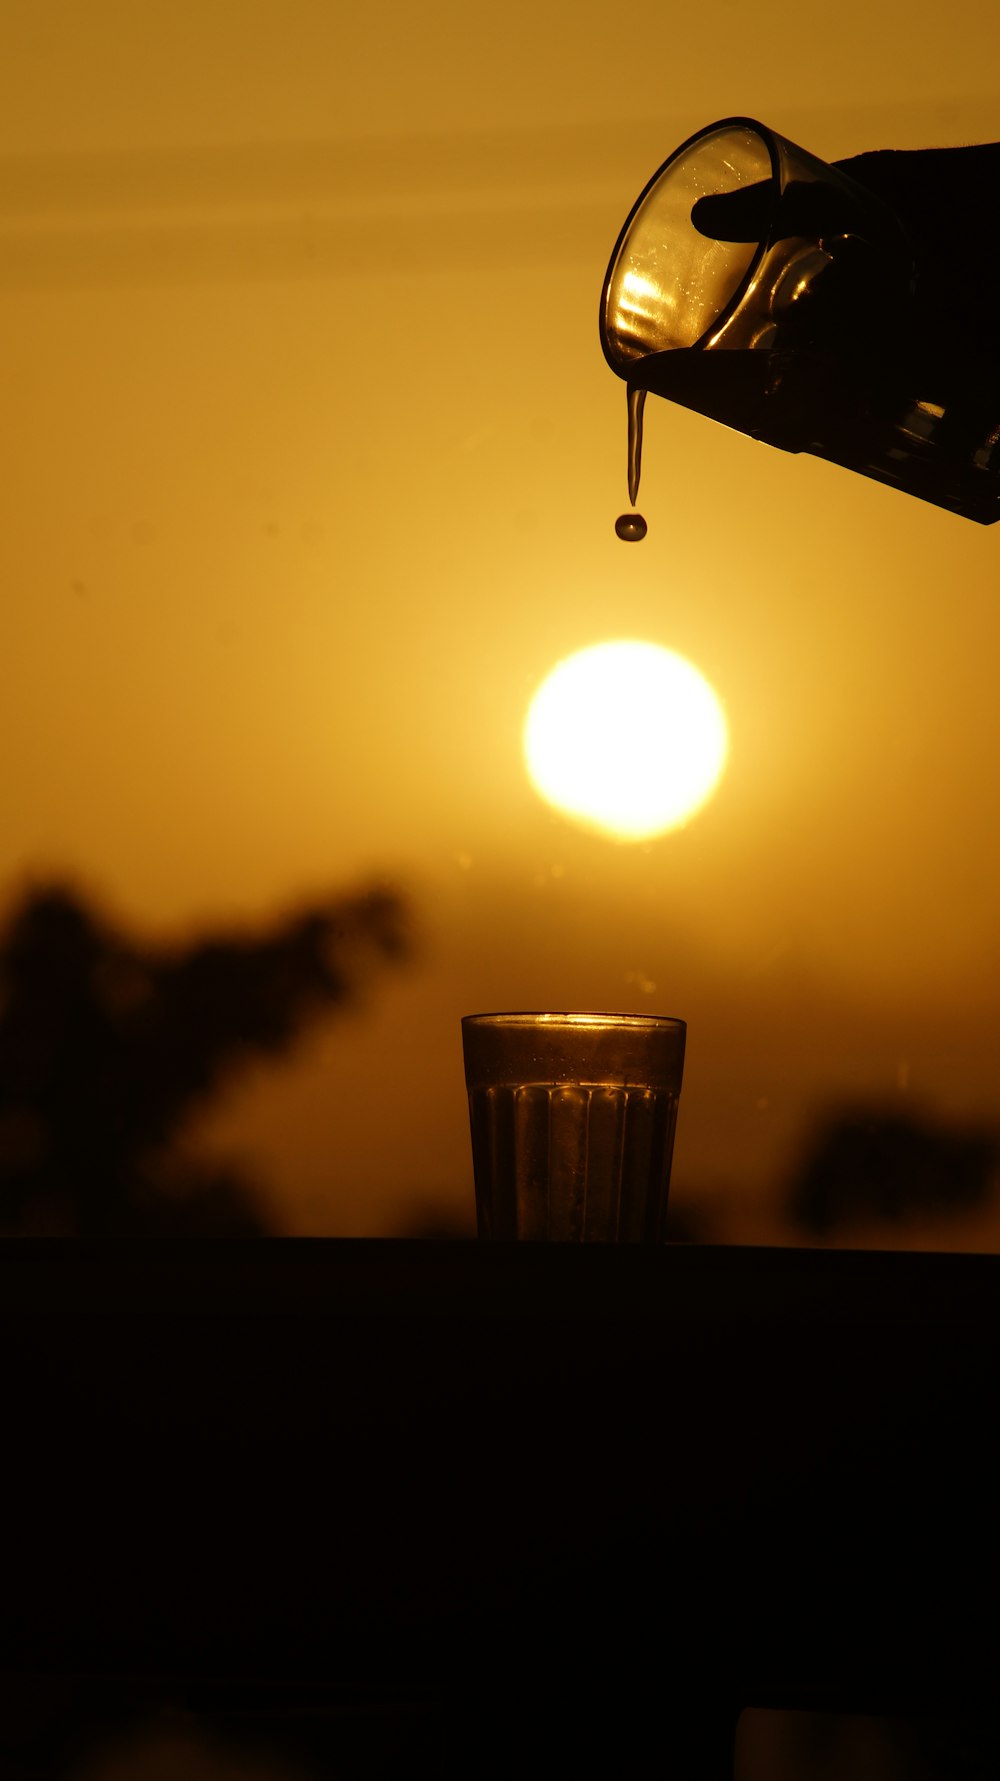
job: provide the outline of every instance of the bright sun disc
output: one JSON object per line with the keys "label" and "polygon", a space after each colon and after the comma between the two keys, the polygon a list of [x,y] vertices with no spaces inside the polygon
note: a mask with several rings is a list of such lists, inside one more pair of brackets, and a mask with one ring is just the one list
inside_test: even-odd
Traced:
{"label": "bright sun disc", "polygon": [[530,705],[524,729],[524,753],[529,775],[540,796],[572,818],[622,840],[644,840],[682,824],[708,800],[721,775],[727,752],[727,726],[720,702],[710,685],[693,665],[676,653],[648,642],[616,640],[586,648],[558,663],[541,684]]}

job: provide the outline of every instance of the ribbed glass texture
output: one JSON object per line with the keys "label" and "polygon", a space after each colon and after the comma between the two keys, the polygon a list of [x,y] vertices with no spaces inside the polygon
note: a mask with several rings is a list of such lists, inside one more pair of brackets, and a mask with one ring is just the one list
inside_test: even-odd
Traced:
{"label": "ribbed glass texture", "polygon": [[469,1094],[479,1236],[511,1240],[656,1243],[664,1241],[669,1179],[678,1101],[677,1095],[665,1089],[574,1084],[475,1087]]}

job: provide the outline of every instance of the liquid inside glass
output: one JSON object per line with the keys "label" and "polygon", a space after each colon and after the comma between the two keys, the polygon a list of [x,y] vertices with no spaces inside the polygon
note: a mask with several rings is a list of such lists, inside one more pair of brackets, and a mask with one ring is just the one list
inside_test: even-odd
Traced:
{"label": "liquid inside glass", "polygon": [[469,1096],[480,1235],[492,1239],[624,1243],[664,1242],[670,1170],[679,1097],[669,1089],[573,1083],[473,1087]]}

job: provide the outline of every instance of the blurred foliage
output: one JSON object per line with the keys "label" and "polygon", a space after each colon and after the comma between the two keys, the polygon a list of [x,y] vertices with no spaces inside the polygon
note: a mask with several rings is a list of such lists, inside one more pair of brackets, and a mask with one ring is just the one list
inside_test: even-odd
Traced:
{"label": "blurred foliage", "polygon": [[124,934],[69,884],[51,883],[32,888],[13,909],[0,936],[0,1232],[79,1236],[140,1235],[258,1235],[268,1233],[267,1217],[247,1183],[233,1172],[200,1170],[174,1148],[181,1126],[252,1060],[282,1056],[307,1026],[355,1001],[377,965],[402,961],[408,950],[408,915],[399,894],[379,886],[294,909],[258,933],[209,933],[175,945],[142,944]]}
{"label": "blurred foliage", "polygon": [[806,1146],[786,1196],[786,1212],[794,1227],[817,1237],[832,1236],[843,1228],[870,1221],[900,1223],[966,1211],[983,1204],[994,1192],[1000,1160],[1000,1136],[996,1130],[938,1125],[914,1116],[863,1107],[833,1111],[824,1116]]}

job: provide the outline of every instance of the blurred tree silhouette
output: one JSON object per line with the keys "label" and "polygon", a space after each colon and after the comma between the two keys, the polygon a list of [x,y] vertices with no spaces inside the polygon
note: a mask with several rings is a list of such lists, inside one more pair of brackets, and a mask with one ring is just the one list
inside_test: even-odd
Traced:
{"label": "blurred tree silhouette", "polygon": [[13,911],[0,938],[0,1229],[8,1234],[105,1235],[264,1235],[269,1226],[248,1185],[234,1174],[202,1171],[171,1151],[182,1122],[253,1058],[281,1055],[306,1025],[353,999],[378,961],[399,961],[407,951],[407,916],[399,895],[380,887],[292,911],[259,935],[211,934],[171,947],[139,946],[90,908],[71,886],[54,883],[33,888]]}
{"label": "blurred tree silhouette", "polygon": [[828,1236],[845,1226],[868,1220],[906,1220],[967,1210],[984,1202],[994,1190],[1000,1158],[1000,1137],[992,1130],[941,1127],[895,1112],[861,1108],[829,1113],[807,1146],[788,1193],[785,1210],[794,1224],[817,1236]]}

